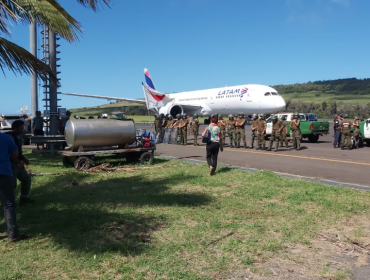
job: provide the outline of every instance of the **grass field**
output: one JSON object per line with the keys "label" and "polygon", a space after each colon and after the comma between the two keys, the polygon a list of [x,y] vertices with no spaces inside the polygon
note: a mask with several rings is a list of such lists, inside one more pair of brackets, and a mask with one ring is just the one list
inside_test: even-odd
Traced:
{"label": "grass field", "polygon": [[[314,183],[281,178],[270,172],[247,173],[222,167],[215,176],[209,177],[207,166],[161,159],[157,159],[154,168],[144,169],[140,166],[130,171],[117,171],[109,173],[74,173],[72,168],[62,168],[61,158],[47,155],[32,155],[25,153],[31,160],[30,170],[35,173],[58,173],[54,175],[33,177],[32,197],[37,200],[36,204],[17,208],[18,220],[21,231],[32,235],[32,239],[13,244],[7,244],[4,232],[0,244],[0,280],[19,279],[177,279],[246,279],[235,277],[247,272],[273,279],[274,270],[260,266],[272,259],[285,256],[293,258],[288,249],[295,245],[310,250],[315,234],[306,230],[326,231],[332,229],[339,221],[346,220],[354,221],[360,217],[362,222],[370,218],[370,192],[331,187]],[[313,273],[326,279],[348,279],[347,270],[332,268],[320,263],[318,268],[313,267]],[[359,222],[352,238],[360,244],[365,233]],[[1,219],[0,228],[5,232],[5,222]]]}
{"label": "grass field", "polygon": [[[331,101],[344,102],[354,104],[365,104],[369,103],[370,99],[370,94],[366,95],[353,95],[343,94],[339,95],[325,92],[326,93],[318,92],[309,92],[305,93],[294,93],[282,94],[282,95],[285,100],[290,99],[294,102],[300,102],[298,101],[310,103],[313,102],[319,104],[320,104],[325,101],[326,101],[329,105]],[[320,95],[321,96],[316,96],[316,95]]]}

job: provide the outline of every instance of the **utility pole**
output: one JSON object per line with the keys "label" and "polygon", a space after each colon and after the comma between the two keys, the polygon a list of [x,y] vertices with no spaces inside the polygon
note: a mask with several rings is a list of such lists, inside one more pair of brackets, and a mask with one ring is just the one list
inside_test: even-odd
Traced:
{"label": "utility pole", "polygon": [[[31,73],[31,111],[32,117],[36,117],[36,112],[38,109],[38,100],[37,79],[37,73]],[[32,21],[30,25],[30,53],[36,57],[37,57],[37,28],[36,21]]]}

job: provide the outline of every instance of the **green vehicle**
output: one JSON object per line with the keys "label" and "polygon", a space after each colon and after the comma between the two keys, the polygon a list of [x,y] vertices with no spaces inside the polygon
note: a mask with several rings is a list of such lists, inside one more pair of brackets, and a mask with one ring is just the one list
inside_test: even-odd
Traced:
{"label": "green vehicle", "polygon": [[361,141],[361,140],[367,144],[367,146],[370,146],[370,118],[360,123],[360,143]]}
{"label": "green vehicle", "polygon": [[[305,114],[301,113],[299,114],[300,122],[300,126],[302,137],[303,139],[307,138],[311,143],[316,143],[320,136],[324,135],[329,134],[329,122],[325,121],[317,121],[317,115],[309,113]],[[276,114],[280,120],[285,115],[288,125],[288,137],[290,134],[290,128],[289,124],[293,116],[293,113],[280,113]],[[272,130],[272,126],[271,117],[267,119],[267,123],[266,136],[270,137]]]}

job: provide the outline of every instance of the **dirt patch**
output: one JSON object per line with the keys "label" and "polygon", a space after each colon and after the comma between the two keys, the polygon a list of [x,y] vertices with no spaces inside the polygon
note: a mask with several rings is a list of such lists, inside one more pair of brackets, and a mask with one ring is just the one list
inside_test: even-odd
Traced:
{"label": "dirt patch", "polygon": [[226,279],[231,280],[268,280],[272,279],[287,280],[317,280],[321,279],[334,280],[370,280],[370,219],[365,216],[355,216],[338,222],[330,228],[314,234],[310,241],[311,245],[287,245],[286,251],[278,256],[264,261],[258,261],[244,271],[237,271],[230,274]]}

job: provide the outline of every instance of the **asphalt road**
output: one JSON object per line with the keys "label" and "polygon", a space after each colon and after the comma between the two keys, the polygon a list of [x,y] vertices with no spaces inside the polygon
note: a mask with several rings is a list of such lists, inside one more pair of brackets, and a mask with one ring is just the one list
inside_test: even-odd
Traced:
{"label": "asphalt road", "polygon": [[[321,137],[317,143],[309,143],[308,140],[303,140],[301,144],[301,150],[297,151],[291,148],[279,148],[278,152],[272,151],[238,148],[240,149],[233,149],[226,147],[223,153],[219,153],[219,162],[223,164],[271,171],[291,174],[320,179],[330,180],[345,183],[360,185],[370,187],[370,148],[365,143],[363,148],[351,150],[342,150],[339,148],[333,149],[333,130],[330,134]],[[157,152],[161,155],[205,161],[205,157],[206,153],[204,144],[198,147],[193,147],[193,136],[188,136],[188,146],[182,146],[166,144],[157,144]],[[250,145],[250,141],[251,135],[250,126],[246,126],[246,134],[247,144]],[[228,143],[228,137],[225,142]]]}

